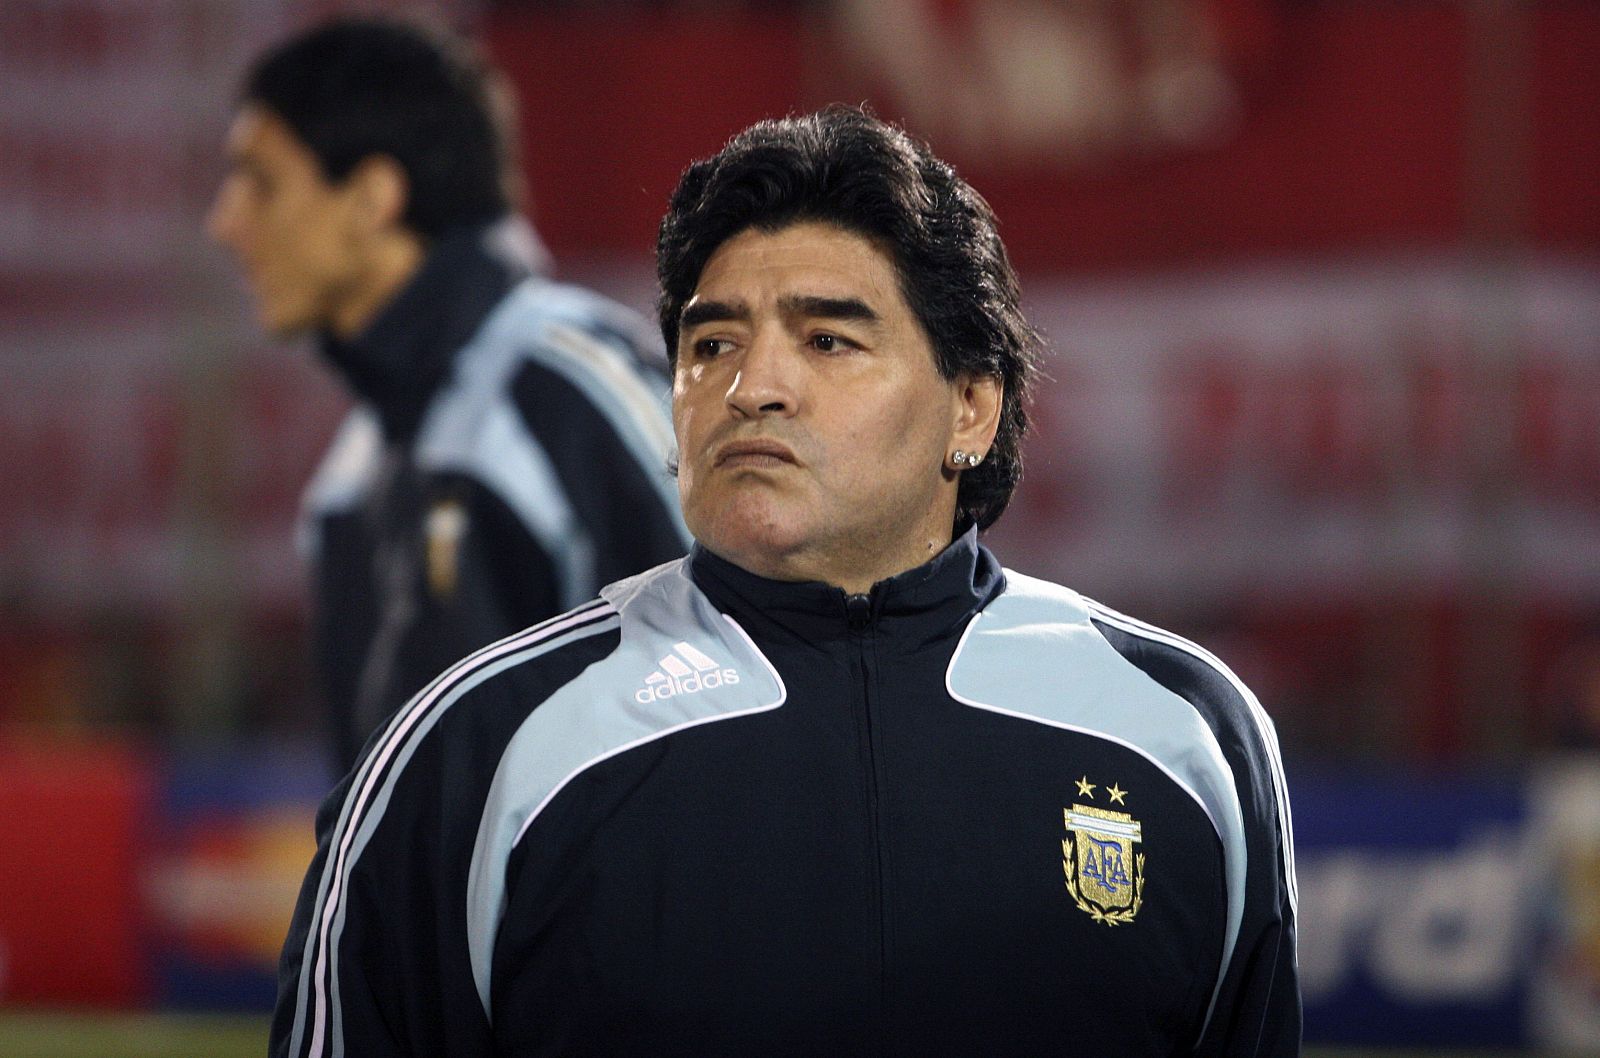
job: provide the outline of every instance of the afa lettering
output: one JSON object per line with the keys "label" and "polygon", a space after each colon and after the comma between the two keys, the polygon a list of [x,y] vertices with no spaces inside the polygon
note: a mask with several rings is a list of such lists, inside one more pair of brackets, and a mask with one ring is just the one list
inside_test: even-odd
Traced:
{"label": "afa lettering", "polygon": [[1102,840],[1090,836],[1081,869],[1082,876],[1095,880],[1114,893],[1122,886],[1132,884],[1125,867],[1122,847],[1119,842]]}

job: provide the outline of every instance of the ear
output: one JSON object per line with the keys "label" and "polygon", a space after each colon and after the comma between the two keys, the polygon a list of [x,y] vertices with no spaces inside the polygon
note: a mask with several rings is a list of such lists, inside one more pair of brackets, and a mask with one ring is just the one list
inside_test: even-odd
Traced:
{"label": "ear", "polygon": [[955,416],[951,447],[986,457],[990,451],[997,433],[1004,395],[1004,382],[996,375],[960,375],[953,381]]}
{"label": "ear", "polygon": [[401,225],[409,200],[409,182],[402,166],[390,156],[378,154],[365,158],[352,170],[345,183],[355,223],[370,234],[384,232]]}

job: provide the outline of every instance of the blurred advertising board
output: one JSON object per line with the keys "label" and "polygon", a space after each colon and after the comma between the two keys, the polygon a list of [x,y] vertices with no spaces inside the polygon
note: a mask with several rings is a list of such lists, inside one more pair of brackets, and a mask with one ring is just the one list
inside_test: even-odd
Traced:
{"label": "blurred advertising board", "polygon": [[150,924],[152,964],[162,1006],[186,1009],[270,1009],[275,994],[278,957],[305,870],[315,850],[313,821],[316,806],[333,783],[320,753],[257,746],[251,750],[187,755],[172,759],[161,788],[159,837],[149,851],[142,880]]}
{"label": "blurred advertising board", "polygon": [[1600,1054],[1600,760],[1590,759],[1550,768],[1538,775],[1535,785],[1536,827],[1549,853],[1552,898],[1549,908],[1550,942],[1532,974],[1529,1012],[1534,1042],[1572,1054]]}
{"label": "blurred advertising board", "polygon": [[1202,597],[1226,598],[1242,591],[1302,598],[1357,592],[1377,595],[1515,575],[1515,591],[1600,599],[1600,448],[1600,268],[1550,256],[1495,263],[1451,255],[1373,256],[1336,261],[1265,264],[1102,279],[1026,283],[1029,317],[1047,338],[1046,380],[1036,395],[1026,477],[995,533],[1010,565],[1108,596],[1162,598],[1177,581]]}
{"label": "blurred advertising board", "polygon": [[1459,1044],[1515,1046],[1526,1037],[1525,1010],[1544,886],[1529,845],[1528,802],[1516,781],[1342,775],[1296,780],[1292,786],[1301,899],[1300,957],[1308,1039],[1355,1044]]}
{"label": "blurred advertising board", "polygon": [[1541,1047],[1567,1053],[1597,1053],[1600,1039],[1600,761],[1545,766],[1528,775],[1292,774],[1300,896],[1299,948],[1308,1042],[1354,1045]]}
{"label": "blurred advertising board", "polygon": [[[489,45],[521,93],[524,155],[536,219],[559,261],[584,252],[646,254],[679,173],[750,122],[838,102],[865,102],[926,140],[962,172],[996,209],[1012,260],[1025,272],[1137,269],[1235,259],[1339,253],[1367,246],[1455,246],[1484,218],[1468,190],[1481,179],[1482,153],[1519,166],[1519,221],[1536,247],[1593,245],[1600,226],[1592,185],[1597,154],[1600,14],[1591,3],[1508,5],[1499,21],[1457,4],[1280,3],[1269,0],[1139,0],[1077,5],[1033,0],[835,0],[824,4],[494,4],[484,25]],[[1522,61],[1524,78],[1502,86],[1520,109],[1498,140],[1481,110],[1498,83],[1475,59],[1481,49]],[[684,77],[684,54],[717,55],[718,78]],[[555,56],[579,55],[602,76],[578,77]]]}
{"label": "blurred advertising board", "polygon": [[0,844],[0,1005],[269,1010],[274,996],[277,960],[305,868],[314,850],[313,819],[316,806],[332,781],[318,754],[268,746],[217,752],[158,754],[124,745],[60,741],[0,746],[0,818],[7,820]]}
{"label": "blurred advertising board", "polygon": [[0,1003],[128,1007],[148,1001],[156,991],[147,958],[144,911],[138,875],[154,824],[157,774],[149,757],[125,746],[97,742],[21,743],[9,740],[0,745],[0,819],[5,820],[0,841]]}

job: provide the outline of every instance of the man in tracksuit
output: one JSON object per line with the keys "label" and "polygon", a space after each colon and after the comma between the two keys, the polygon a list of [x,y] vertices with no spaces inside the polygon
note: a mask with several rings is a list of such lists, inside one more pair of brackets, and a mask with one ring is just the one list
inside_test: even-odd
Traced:
{"label": "man in tracksuit", "polygon": [[528,224],[511,212],[509,142],[492,76],[460,41],[408,21],[351,18],[322,25],[273,48],[252,67],[228,141],[230,168],[210,216],[211,233],[241,259],[267,329],[282,337],[311,332],[357,402],[307,492],[301,535],[315,571],[314,656],[330,706],[334,763],[348,770],[372,730],[446,666],[476,648],[589,599],[602,585],[683,554],[689,543],[666,464],[671,442],[663,358],[644,318],[593,293],[540,277],[541,250]]}
{"label": "man in tracksuit", "polygon": [[1005,570],[976,536],[1003,512],[1016,481],[1035,341],[1018,309],[1018,289],[986,203],[922,145],[856,109],[754,125],[682,176],[658,240],[661,326],[672,351],[679,490],[696,545],[688,557],[607,587],[596,600],[478,652],[446,671],[392,719],[320,816],[320,842],[285,949],[272,1049],[276,1055],[1296,1055],[1300,1029],[1291,826],[1274,730],[1253,695],[1210,653],[1058,586]]}

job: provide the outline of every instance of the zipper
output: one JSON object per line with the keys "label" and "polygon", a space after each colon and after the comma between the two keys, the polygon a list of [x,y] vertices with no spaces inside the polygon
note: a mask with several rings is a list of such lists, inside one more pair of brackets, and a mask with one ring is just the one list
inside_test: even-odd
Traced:
{"label": "zipper", "polygon": [[867,629],[871,622],[871,597],[866,594],[852,594],[847,596],[845,601],[848,626],[852,632],[860,633]]}
{"label": "zipper", "polygon": [[[860,705],[859,733],[865,752],[865,791],[868,811],[867,816],[868,837],[873,863],[871,899],[878,923],[879,1009],[886,1013],[888,1000],[888,936],[886,906],[886,867],[884,846],[881,835],[878,729],[874,716],[872,669],[868,658],[873,628],[872,599],[866,594],[847,595],[846,608],[854,654],[853,659]],[[880,1054],[887,1047],[887,1040],[879,1040]]]}

